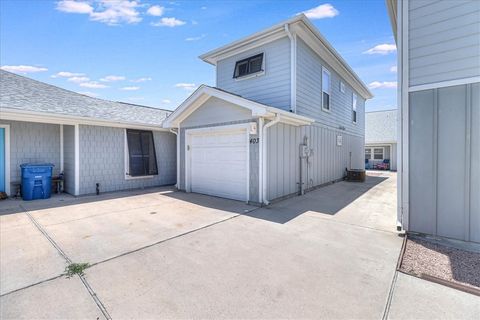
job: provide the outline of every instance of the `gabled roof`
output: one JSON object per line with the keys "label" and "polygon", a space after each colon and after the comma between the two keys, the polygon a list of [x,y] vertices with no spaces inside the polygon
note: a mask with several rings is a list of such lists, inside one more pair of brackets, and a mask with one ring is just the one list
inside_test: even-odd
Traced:
{"label": "gabled roof", "polygon": [[239,53],[287,36],[289,31],[293,32],[303,40],[308,45],[340,75],[365,99],[371,99],[373,95],[368,88],[340,55],[304,14],[300,14],[290,19],[286,20],[271,27],[206,53],[200,56],[202,60],[215,66],[218,61]]}
{"label": "gabled roof", "polygon": [[171,111],[121,102],[117,102],[99,99],[77,93],[2,70],[0,70],[0,118],[6,118],[7,113],[21,113],[27,115],[37,115],[67,119],[71,118],[89,120],[96,120],[106,122],[159,127],[161,128],[163,120],[171,113]]}
{"label": "gabled roof", "polygon": [[381,111],[369,112],[365,113],[365,144],[386,143],[397,143],[397,110],[388,110],[386,111]]}
{"label": "gabled roof", "polygon": [[211,97],[215,97],[234,104],[240,107],[248,109],[252,111],[252,117],[263,117],[271,120],[277,116],[280,118],[280,122],[296,125],[307,125],[313,123],[314,119],[299,115],[273,107],[268,106],[242,97],[238,95],[216,88],[205,85],[202,85],[193,93],[164,121],[164,128],[173,128],[178,127],[180,123],[201,106]]}

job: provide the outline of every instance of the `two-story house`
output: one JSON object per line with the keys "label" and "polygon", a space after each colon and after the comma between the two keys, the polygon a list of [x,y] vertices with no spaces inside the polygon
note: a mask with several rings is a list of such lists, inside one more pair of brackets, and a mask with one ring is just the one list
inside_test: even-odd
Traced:
{"label": "two-story house", "polygon": [[459,0],[453,1],[431,0],[387,0],[386,2],[398,48],[399,112],[399,153],[398,220],[405,231],[476,242],[480,242],[480,0]]}
{"label": "two-story house", "polygon": [[177,134],[177,185],[179,189],[246,201],[263,203],[308,190],[343,178],[346,170],[364,168],[365,100],[373,97],[370,91],[336,51],[304,15],[299,15],[272,27],[204,54],[200,58],[216,67],[216,87],[202,85],[169,116],[163,125]]}

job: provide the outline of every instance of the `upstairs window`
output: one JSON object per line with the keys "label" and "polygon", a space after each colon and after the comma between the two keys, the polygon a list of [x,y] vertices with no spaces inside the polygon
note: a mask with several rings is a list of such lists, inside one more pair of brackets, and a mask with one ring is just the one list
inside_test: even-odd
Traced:
{"label": "upstairs window", "polygon": [[354,92],[352,95],[352,119],[353,123],[357,123],[357,96]]}
{"label": "upstairs window", "polygon": [[128,129],[126,131],[128,153],[127,164],[126,168],[128,169],[127,175],[133,177],[149,176],[158,174],[156,154],[155,149],[153,135],[152,131],[148,131]]}
{"label": "upstairs window", "polygon": [[322,109],[326,111],[330,111],[331,109],[331,75],[329,71],[325,68],[322,68]]}
{"label": "upstairs window", "polygon": [[236,62],[234,74],[234,78],[237,78],[257,73],[264,71],[263,68],[262,70],[264,54],[262,53]]}

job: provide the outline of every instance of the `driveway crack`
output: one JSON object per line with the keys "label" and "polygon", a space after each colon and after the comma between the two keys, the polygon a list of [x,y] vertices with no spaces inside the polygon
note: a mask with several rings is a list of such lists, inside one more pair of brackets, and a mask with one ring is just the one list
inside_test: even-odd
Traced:
{"label": "driveway crack", "polygon": [[[66,261],[69,265],[73,262],[55,241],[47,232],[39,222],[31,215],[29,211],[25,209],[21,204],[20,207],[22,209],[29,219],[35,226],[45,237]],[[95,292],[86,279],[84,275],[78,274],[78,276],[92,298],[93,300],[104,316],[108,320],[112,319],[110,315],[101,301]]]}

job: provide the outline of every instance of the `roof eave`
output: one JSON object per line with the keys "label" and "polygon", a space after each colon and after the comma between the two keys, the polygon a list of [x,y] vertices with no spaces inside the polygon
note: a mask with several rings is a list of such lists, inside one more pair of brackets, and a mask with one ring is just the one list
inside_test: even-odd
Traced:
{"label": "roof eave", "polygon": [[391,25],[395,40],[397,43],[397,18],[398,20],[397,13],[397,7],[398,3],[397,0],[385,0],[385,2],[390,20]]}

